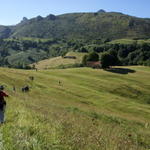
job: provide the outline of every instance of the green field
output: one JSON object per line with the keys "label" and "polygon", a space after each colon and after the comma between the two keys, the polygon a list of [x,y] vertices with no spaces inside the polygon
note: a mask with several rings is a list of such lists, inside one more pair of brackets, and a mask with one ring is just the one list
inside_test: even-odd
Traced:
{"label": "green field", "polygon": [[63,65],[63,66],[67,65],[80,64],[82,61],[83,56],[88,53],[71,52],[69,52],[65,55],[68,56],[74,56],[77,58],[75,59],[70,59],[66,58],[68,59],[61,57],[61,56],[48,59],[43,60],[38,62],[37,65],[35,62],[35,67],[39,69],[50,69],[58,67]]}
{"label": "green field", "polygon": [[[0,127],[0,150],[149,150],[150,148],[150,68],[148,67],[136,66],[138,67],[125,67],[113,69],[108,71],[86,68],[68,69],[42,70],[37,72],[33,71],[16,70],[14,69],[0,68],[0,84],[6,85],[6,90],[10,96],[7,100],[6,123]],[[31,91],[28,93],[22,93],[20,89],[27,84],[31,86]],[[18,91],[13,93],[12,88],[14,84]],[[29,76],[34,76],[35,80],[30,82]],[[59,81],[61,81],[61,85],[59,85]]]}
{"label": "green field", "polygon": [[136,44],[134,43],[141,44],[146,44],[144,43],[149,44],[150,43],[150,39],[140,40],[126,39],[116,39],[118,40],[114,40],[108,43],[109,44]]}

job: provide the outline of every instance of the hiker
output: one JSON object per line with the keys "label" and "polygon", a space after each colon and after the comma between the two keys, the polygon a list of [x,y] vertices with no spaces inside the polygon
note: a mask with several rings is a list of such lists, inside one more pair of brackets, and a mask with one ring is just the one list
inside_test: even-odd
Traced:
{"label": "hiker", "polygon": [[59,80],[59,85],[61,85],[61,82]]}
{"label": "hiker", "polygon": [[8,95],[2,90],[4,90],[4,86],[0,86],[0,123],[4,123],[4,115],[6,106],[6,102],[4,98],[4,97],[8,97]]}
{"label": "hiker", "polygon": [[30,89],[29,86],[24,86],[26,87],[22,87],[22,92],[29,92]]}
{"label": "hiker", "polygon": [[33,76],[29,76],[29,78],[32,82],[34,79],[34,77]]}
{"label": "hiker", "polygon": [[59,86],[63,85],[62,84],[62,83],[59,79]]}
{"label": "hiker", "polygon": [[16,92],[16,88],[17,87],[13,86],[13,91]]}

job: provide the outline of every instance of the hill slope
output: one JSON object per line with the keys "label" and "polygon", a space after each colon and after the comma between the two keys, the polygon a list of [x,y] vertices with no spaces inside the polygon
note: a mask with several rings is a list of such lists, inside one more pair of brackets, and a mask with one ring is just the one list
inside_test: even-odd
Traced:
{"label": "hill slope", "polygon": [[13,27],[7,27],[7,31],[4,27],[0,27],[0,37],[28,37],[49,38],[65,38],[69,39],[72,38],[76,39],[80,38],[93,39],[101,38],[105,39],[107,38],[111,39],[128,38],[149,38],[150,34],[150,19],[146,19],[138,18],[122,14],[123,13],[108,12],[110,13],[102,12],[98,12],[96,13],[78,13],[66,14],[57,16],[53,15],[50,15],[44,18],[44,17],[39,16],[35,18],[31,19],[25,19],[20,23],[12,28]]}
{"label": "hill slope", "polygon": [[[9,150],[17,150],[21,149],[28,150],[35,149],[41,150],[45,149],[62,150],[74,149],[89,150],[93,149],[122,150],[132,149],[137,150],[144,150],[150,148],[150,98],[149,100],[150,94],[150,67],[136,67],[122,68],[114,70],[110,70],[110,72],[85,68],[85,69],[50,70],[34,72],[36,71],[27,71],[11,69],[0,68],[0,83],[6,85],[6,91],[10,93],[10,98],[8,100],[6,124],[0,127],[1,148]],[[26,84],[32,86],[30,93],[21,93],[20,88]],[[36,79],[32,82],[27,78],[33,75]],[[16,93],[12,92],[12,85],[15,85],[17,89]],[[60,86],[58,81],[61,81]]]}
{"label": "hill slope", "polygon": [[[150,65],[149,59],[150,53],[149,51],[150,43],[148,39],[150,36],[150,19],[146,19],[138,18],[127,15],[121,13],[109,12],[105,12],[103,9],[98,12],[94,13],[77,13],[58,15],[59,16],[51,15],[46,16],[48,17],[43,17],[39,16],[35,18],[29,19],[25,18],[18,24],[14,26],[0,26],[0,66],[8,67],[21,68],[28,68],[28,65],[35,63],[42,60],[54,57],[61,56],[65,52],[73,51],[82,52],[88,52],[93,51],[100,52],[107,51],[113,49],[118,53],[119,59],[122,65]],[[54,59],[55,62],[59,60]]]}
{"label": "hill slope", "polygon": [[83,56],[87,54],[87,53],[70,52],[69,52],[65,55],[68,56],[74,56],[77,58],[75,59],[65,58],[61,57],[61,56],[48,59],[43,60],[38,62],[39,63],[35,63],[35,68],[40,69],[47,69],[54,68],[67,65],[71,65],[78,64],[82,63],[82,60]]}

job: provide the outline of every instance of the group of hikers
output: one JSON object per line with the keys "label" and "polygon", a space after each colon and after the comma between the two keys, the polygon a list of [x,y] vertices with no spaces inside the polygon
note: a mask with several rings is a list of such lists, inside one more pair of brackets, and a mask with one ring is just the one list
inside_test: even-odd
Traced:
{"label": "group of hikers", "polygon": [[[0,85],[0,124],[3,124],[4,123],[5,115],[4,117],[6,106],[6,104],[5,97],[9,97],[9,95],[5,92],[4,91],[4,86],[2,85]],[[21,88],[22,93],[23,92],[29,92],[30,91],[30,87],[27,85]],[[15,92],[16,91],[16,87],[14,85],[13,87],[13,91]],[[61,80],[60,82],[59,80],[58,82],[61,87],[62,83]],[[34,78],[34,77],[30,77],[30,78],[33,82]]]}
{"label": "group of hikers", "polygon": [[[4,86],[2,85],[0,85],[0,124],[3,124],[4,122],[5,117],[4,113],[5,115],[6,104],[5,97],[9,97],[9,95],[5,92],[4,91]],[[29,92],[30,88],[29,86],[25,86],[24,87],[23,86],[21,90],[23,91],[21,92]],[[16,91],[16,87],[14,85],[13,87],[13,91],[15,92]]]}
{"label": "group of hikers", "polygon": [[[9,97],[7,93],[5,92],[4,91],[4,86],[2,85],[0,85],[0,124],[3,124],[4,123],[5,115],[4,117],[6,106],[6,104],[5,97]],[[30,91],[30,87],[27,85],[26,85],[22,87],[21,90],[21,91],[25,93]],[[33,78],[35,77],[31,76],[28,78],[32,81],[35,79]],[[13,91],[16,92],[16,88],[17,87],[13,86]]]}
{"label": "group of hikers", "polygon": [[4,97],[8,97],[8,93],[7,95],[4,91],[4,86],[0,86],[0,124],[3,124],[4,122],[4,115],[6,106],[6,102],[4,98]]}

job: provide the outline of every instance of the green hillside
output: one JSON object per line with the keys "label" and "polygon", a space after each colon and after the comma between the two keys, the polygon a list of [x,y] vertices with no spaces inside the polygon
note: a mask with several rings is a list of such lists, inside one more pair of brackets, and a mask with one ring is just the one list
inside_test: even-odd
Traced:
{"label": "green hillside", "polygon": [[[117,65],[150,65],[150,41],[149,39],[145,40],[127,39],[121,39],[109,41],[104,41],[100,39],[95,40],[95,39],[88,40],[84,39],[72,39],[68,40],[62,39],[54,39],[28,38],[12,38],[8,39],[0,39],[0,66],[17,68],[24,69],[30,64],[36,63],[42,60],[42,65],[43,63],[46,65],[52,63],[55,66],[46,66],[43,68],[51,68],[60,65],[64,63],[65,64],[80,63],[83,55],[85,55],[85,53],[92,52],[96,52],[100,54],[106,51],[110,51],[111,50],[115,51],[120,62],[121,63]],[[74,60],[70,63],[71,60],[57,58],[51,59],[50,58],[61,56],[62,56],[67,53],[73,52],[71,51],[76,52],[73,54],[78,54],[79,58],[80,59]],[[51,62],[49,63],[49,60],[54,60]]]}
{"label": "green hillside", "polygon": [[[29,71],[1,68],[0,69],[0,84],[6,85],[6,90],[10,96],[7,100],[6,123],[0,127],[0,149],[7,150],[90,150],[146,150],[150,149],[150,71],[149,67],[136,66],[138,67],[125,67],[113,69],[108,71],[85,68],[83,69],[69,69],[61,70],[57,69],[53,70],[37,71]],[[31,86],[31,91],[28,93],[21,93],[21,87],[27,84]],[[17,92],[12,92],[12,87],[14,84],[17,88]],[[35,80],[30,82],[29,76],[34,76]],[[59,85],[59,81],[62,83]]]}
{"label": "green hillside", "polygon": [[38,62],[39,63],[35,63],[35,68],[40,69],[47,69],[61,67],[68,65],[81,64],[82,62],[82,60],[83,56],[87,54],[87,53],[71,52],[69,52],[65,55],[68,56],[75,56],[76,58],[77,59],[64,58],[61,56],[48,59],[43,60]]}
{"label": "green hillside", "polygon": [[60,15],[56,16],[51,14],[46,17],[39,16],[31,19],[24,18],[20,23],[14,26],[0,26],[0,66],[18,68],[28,68],[28,64],[38,63],[36,62],[54,57],[60,56],[64,53],[72,51],[79,52],[88,52],[95,51],[99,53],[106,51],[112,50],[116,51],[118,56],[121,63],[117,65],[150,65],[149,59],[150,57],[150,53],[149,49],[150,45],[150,19],[143,18],[139,18],[115,12],[111,12],[99,11],[101,12],[89,13],[73,13]]}
{"label": "green hillside", "polygon": [[94,38],[95,39],[100,38],[105,39],[109,38],[109,39],[132,38],[149,38],[150,36],[150,19],[146,19],[138,18],[127,15],[121,14],[123,13],[111,12],[97,12],[95,13],[74,13],[59,15],[58,16],[52,15],[48,15],[47,17],[43,17],[39,16],[35,18],[29,19],[23,19],[23,21],[15,26],[11,27],[5,27],[1,26],[0,29],[0,37],[22,37],[55,38],[62,38],[71,39],[69,38],[78,39],[82,39],[87,38],[85,39],[90,39]]}
{"label": "green hillside", "polygon": [[150,39],[145,40],[147,39],[144,40],[140,40],[126,39],[116,39],[118,40],[114,40],[108,43],[111,44],[135,44],[137,41],[137,44],[146,44],[144,43],[149,44],[150,44]]}

